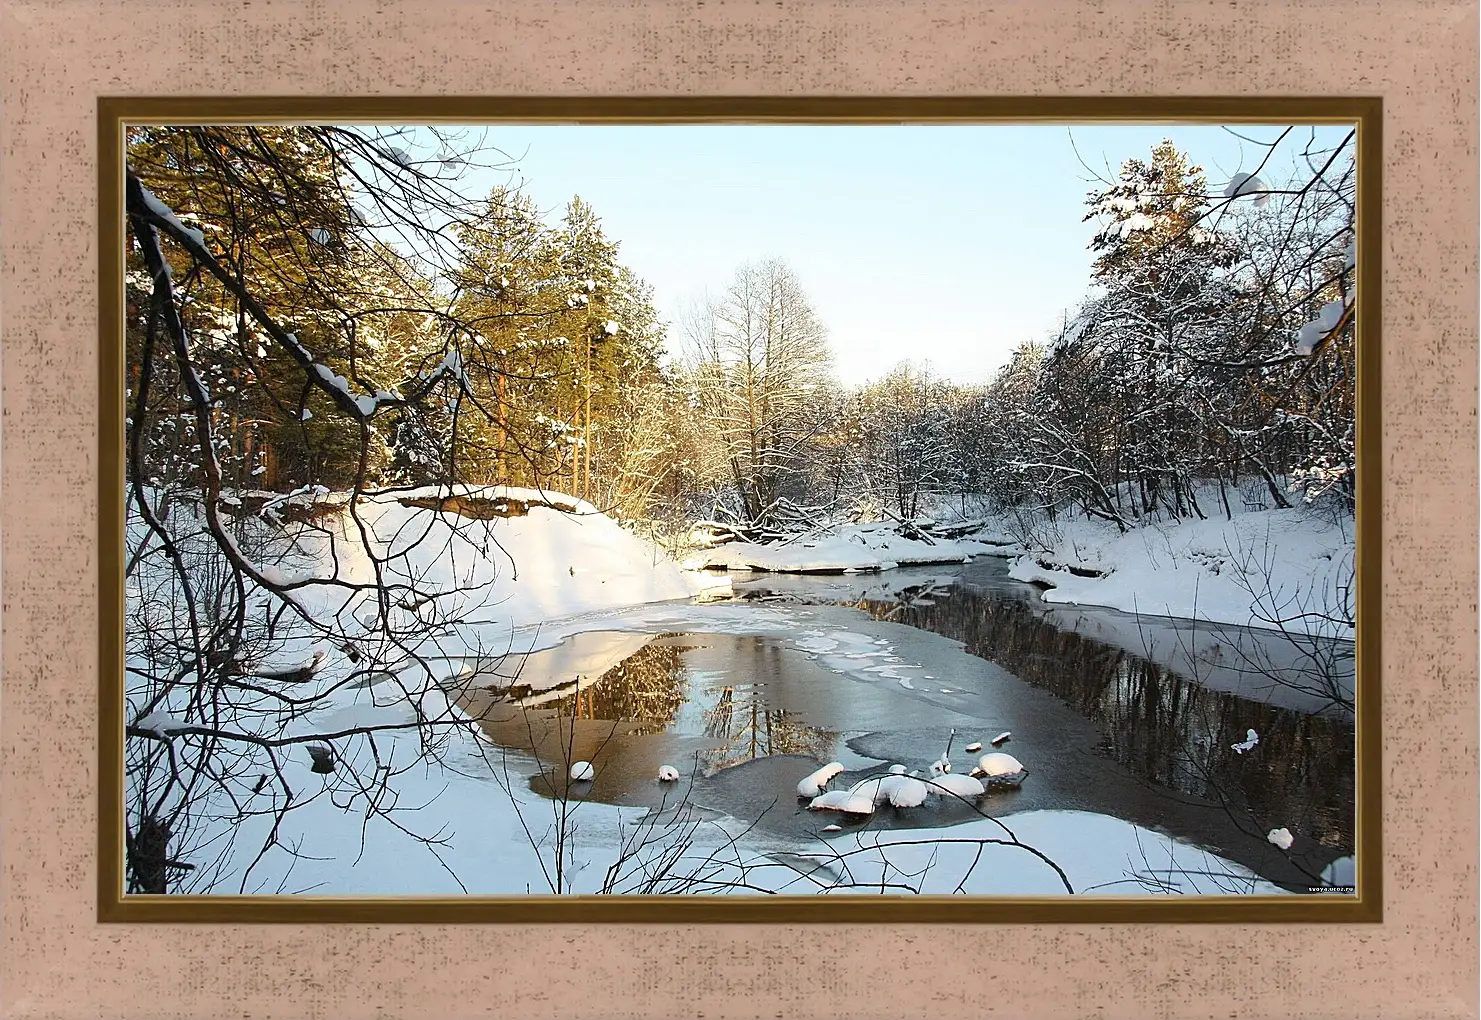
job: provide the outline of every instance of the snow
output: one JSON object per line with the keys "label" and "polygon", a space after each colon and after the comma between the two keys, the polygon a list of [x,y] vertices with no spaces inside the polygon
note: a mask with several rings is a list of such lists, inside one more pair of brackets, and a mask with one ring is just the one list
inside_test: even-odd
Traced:
{"label": "snow", "polygon": [[810,774],[800,781],[797,786],[798,797],[815,798],[821,794],[828,783],[836,776],[844,771],[844,766],[837,762],[832,762]]}
{"label": "snow", "polygon": [[1236,753],[1243,754],[1253,749],[1259,742],[1259,738],[1257,732],[1253,729],[1248,729],[1245,740],[1231,745],[1231,747]]}
{"label": "snow", "polygon": [[1007,741],[1011,738],[1012,734],[1010,731],[1004,731],[993,738],[990,742],[993,746],[998,746]]}
{"label": "snow", "polygon": [[767,544],[732,542],[701,551],[683,562],[688,570],[716,569],[834,573],[891,569],[897,566],[964,562],[982,550],[952,539],[927,542],[904,537],[887,524],[843,525],[825,534],[816,534],[781,543]]}
{"label": "snow", "polygon": [[[644,634],[683,631],[701,617],[718,632],[779,634],[859,679],[879,679],[907,666],[886,640],[827,627],[802,633],[785,613],[754,605],[693,606],[686,601],[709,581],[686,572],[585,501],[561,494],[506,487],[458,489],[469,498],[528,500],[528,514],[482,522],[403,503],[402,499],[449,495],[444,488],[371,494],[358,506],[377,557],[386,558],[393,576],[461,585],[478,620],[434,639],[442,656],[474,655],[488,648],[544,646],[576,676],[599,676],[601,662],[625,657]],[[448,769],[414,767],[391,778],[394,799],[415,807],[411,828],[446,839],[437,849],[461,885],[422,846],[394,826],[375,822],[362,829],[363,809],[345,810],[326,795],[314,798],[284,818],[277,842],[242,885],[243,892],[302,891],[341,895],[506,895],[546,891],[543,866],[555,851],[542,822],[527,836],[515,811],[549,813],[549,805],[524,780],[539,764],[515,757],[503,774],[483,756],[478,733],[461,727],[446,733]],[[1126,822],[1085,812],[1020,812],[1009,819],[1014,832],[1064,866],[1078,892],[1102,884],[1112,891],[1194,891],[1211,864],[1253,889],[1275,892],[1235,865]],[[1054,872],[1018,847],[941,843],[941,839],[1003,839],[1000,823],[984,819],[942,829],[846,832],[831,843],[842,852],[864,850],[849,863],[857,881],[914,868],[924,892],[949,893],[966,877],[962,891],[974,895],[1064,893]],[[396,684],[334,691],[320,707],[289,725],[289,734],[307,736],[370,725],[402,725],[412,717],[408,696],[434,719],[458,716],[439,691],[408,675],[409,696]],[[576,862],[574,892],[595,892],[631,830],[633,809],[581,801],[580,826],[564,843]],[[929,794],[982,795],[983,785],[970,777],[945,775],[925,783],[893,769],[849,791],[820,792],[809,808],[869,816],[878,796],[899,808],[915,807]],[[756,863],[770,847],[757,835],[737,849],[747,856],[745,881],[780,892],[816,893],[819,887],[791,870]],[[315,684],[332,684],[346,669],[341,652],[302,641],[285,643],[268,662],[299,666],[321,651],[326,660]],[[364,578],[368,559],[357,554],[358,534],[339,516],[317,522],[333,534],[344,577]],[[233,874],[239,879],[274,824],[267,815],[241,821]],[[294,578],[318,563],[322,577],[330,561],[313,528],[293,532],[309,552],[272,568]],[[417,732],[377,734],[380,753],[403,764],[421,752]],[[294,790],[319,791],[328,780],[312,773],[308,755],[288,756],[284,775]],[[596,628],[604,631],[567,650],[561,640]],[[285,498],[302,502],[331,496],[315,488]],[[744,830],[746,819],[721,819],[728,834]],[[148,723],[166,730],[177,721],[165,716]],[[345,763],[346,748],[336,739],[333,753]]]}
{"label": "snow", "polygon": [[849,791],[856,796],[870,798],[872,806],[877,806],[888,801],[890,793],[902,777],[891,775],[869,777],[854,785]]}
{"label": "snow", "polygon": [[[601,610],[689,598],[708,591],[728,590],[728,581],[686,573],[649,542],[629,532],[590,503],[561,493],[506,486],[394,489],[361,497],[355,511],[388,583],[415,585],[418,590],[442,592],[437,609],[464,620],[452,631],[427,636],[442,657],[478,656],[493,648],[507,649],[515,631]],[[343,511],[294,532],[299,546],[313,549],[319,578],[328,581],[336,561],[339,580],[371,584],[376,568],[362,543],[358,525]],[[503,506],[514,500],[528,508],[525,514],[479,521],[423,506],[407,506],[403,500],[440,500],[451,496]],[[337,589],[325,588],[326,605]]]}
{"label": "snow", "polygon": [[189,728],[192,724],[162,711],[155,710],[139,718],[133,723],[134,727],[151,731],[162,737],[167,737],[171,731]]}
{"label": "snow", "polygon": [[[407,833],[388,824],[364,825],[360,807],[345,810],[328,796],[315,796],[281,821],[275,845],[242,882],[241,875],[275,824],[270,816],[251,816],[239,823],[232,882],[218,893],[307,892],[325,895],[514,895],[549,892],[547,881],[556,841],[545,821],[526,830],[523,821],[549,816],[550,802],[532,791],[522,774],[539,768],[532,760],[515,758],[507,771],[483,755],[473,728],[445,731],[448,769],[414,768],[389,778],[392,798],[416,807],[411,829],[440,835],[437,851],[447,870]],[[1067,892],[1052,868],[1022,848],[975,841],[1007,838],[1000,821],[980,818],[950,827],[869,831],[826,826],[832,846],[821,862],[848,855],[851,883],[799,881],[796,872],[767,863],[770,851],[810,851],[809,837],[788,837],[780,843],[753,836],[716,859],[714,848],[728,847],[752,820],[725,817],[704,828],[694,847],[675,856],[675,875],[714,874],[760,889],[795,895],[837,891],[873,892],[881,877],[913,874],[912,887],[929,894],[1010,895],[1061,895]],[[1220,883],[1240,892],[1281,893],[1241,868],[1200,849],[1114,818],[1085,812],[1019,812],[1004,820],[1015,836],[1063,867],[1076,892],[1218,892]],[[571,862],[567,892],[598,893],[608,868],[615,864],[641,813],[597,802],[578,801],[563,844]],[[371,690],[341,690],[326,708],[295,726],[294,733],[335,732],[339,727],[405,723],[410,708],[401,697],[374,697]],[[810,807],[866,817],[874,812],[873,797],[833,790]],[[284,776],[295,791],[318,792],[328,780],[312,773],[308,754],[285,760]],[[411,730],[378,734],[381,755],[404,763],[417,753],[418,735]],[[890,803],[907,810],[930,788],[924,781],[894,775]],[[981,791],[969,777],[951,776],[946,783],[968,781],[964,796]],[[1209,872],[1230,877],[1216,881],[1203,877]],[[437,714],[435,702],[422,709]]]}
{"label": "snow", "polygon": [[983,755],[979,760],[978,766],[988,777],[999,777],[1013,775],[1025,771],[1024,767],[1014,756],[999,752],[994,752]]}
{"label": "snow", "polygon": [[892,787],[888,795],[890,804],[897,808],[906,808],[917,807],[924,803],[929,792],[926,783],[915,777],[901,776],[899,782]]}
{"label": "snow", "polygon": [[1339,299],[1326,303],[1321,309],[1316,320],[1319,328],[1323,333],[1330,332],[1339,322],[1346,308],[1347,302]]}
{"label": "snow", "polygon": [[[307,658],[278,656],[265,658],[251,665],[252,676],[274,676],[308,672],[317,669],[329,653],[325,647],[315,647]],[[260,570],[265,576],[270,572],[274,574],[278,573],[275,568],[265,567]],[[273,581],[272,576],[267,576],[268,581]]]}
{"label": "snow", "polygon": [[144,202],[151,212],[180,232],[184,234],[199,247],[205,249],[205,243],[203,234],[200,230],[186,227],[172,210],[141,183],[140,188]]}
{"label": "snow", "polygon": [[579,761],[572,764],[569,771],[569,775],[572,780],[579,781],[589,781],[593,779],[595,775],[595,769],[591,762],[583,761]]}
{"label": "snow", "polygon": [[1356,865],[1355,858],[1351,856],[1344,856],[1336,859],[1323,870],[1321,877],[1326,884],[1336,886],[1354,886],[1356,882]]}
{"label": "snow", "polygon": [[[1237,513],[1228,521],[1205,502],[1210,519],[1146,525],[1120,534],[1110,521],[1062,520],[1055,535],[1034,541],[1028,555],[1018,558],[1009,570],[1013,579],[1052,586],[1041,594],[1045,602],[1102,606],[1132,613],[1277,629],[1282,619],[1313,634],[1352,640],[1354,628],[1339,619],[1330,619],[1351,596],[1354,543],[1350,522],[1341,525],[1301,507]],[[1069,567],[1102,573],[1097,577],[1076,576]]]}
{"label": "snow", "polygon": [[1293,844],[1294,838],[1287,828],[1280,828],[1278,829],[1272,829],[1267,836],[1268,841],[1282,850],[1289,850]]}
{"label": "snow", "polygon": [[1324,335],[1318,323],[1313,320],[1302,325],[1297,333],[1293,348],[1298,355],[1310,355],[1316,348]]}
{"label": "snow", "polygon": [[[876,883],[898,881],[901,875],[920,875],[910,886],[921,894],[992,896],[1057,896],[1068,892],[1055,869],[1024,847],[1038,849],[1063,871],[1075,893],[1092,895],[1229,894],[1285,895],[1284,890],[1258,878],[1244,868],[1201,849],[1109,816],[1077,811],[1036,811],[1016,814],[1007,820],[979,819],[950,828],[949,842],[941,842],[941,830],[867,830],[846,832],[830,840],[829,848],[836,857],[847,854],[849,883],[838,891],[855,894]],[[978,840],[1008,840],[1003,823],[1022,846],[979,844]],[[790,891],[815,892],[806,887]]]}
{"label": "snow", "polygon": [[857,792],[853,790],[837,790],[826,792],[813,799],[809,805],[809,810],[831,810],[854,814],[872,814],[874,810],[874,800],[870,792]]}
{"label": "snow", "polygon": [[927,784],[930,795],[965,798],[969,799],[982,796],[986,791],[986,787],[977,779],[971,776],[956,774],[933,775]]}
{"label": "snow", "polygon": [[973,753],[981,750],[983,746],[981,742],[972,742],[965,746],[965,751],[969,753]]}
{"label": "snow", "polygon": [[1310,355],[1322,340],[1337,326],[1352,299],[1350,294],[1342,298],[1326,303],[1319,311],[1317,318],[1304,324],[1298,331],[1294,346],[1296,353],[1303,355]]}
{"label": "snow", "polygon": [[1118,230],[1119,236],[1124,237],[1136,232],[1153,229],[1156,225],[1156,221],[1151,217],[1141,212],[1137,212],[1120,222]]}
{"label": "snow", "polygon": [[1269,202],[1270,194],[1264,182],[1257,175],[1246,173],[1238,173],[1231,178],[1223,193],[1223,198],[1232,199],[1243,196],[1253,196],[1253,204],[1259,208]]}

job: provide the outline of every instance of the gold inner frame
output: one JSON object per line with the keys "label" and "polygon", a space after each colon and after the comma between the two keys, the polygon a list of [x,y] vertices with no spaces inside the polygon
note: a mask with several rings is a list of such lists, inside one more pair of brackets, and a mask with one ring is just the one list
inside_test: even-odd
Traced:
{"label": "gold inner frame", "polygon": [[[99,496],[98,921],[135,922],[530,923],[534,922],[797,923],[1101,923],[1378,922],[1382,920],[1380,610],[1381,584],[1381,412],[1382,100],[1375,97],[768,97],[100,97],[98,101]],[[1356,679],[1356,896],[1004,897],[721,897],[529,895],[516,897],[129,895],[123,893],[124,407],[123,329],[124,297],[123,137],[127,124],[333,123],[511,123],[640,124],[759,123],[843,124],[1065,122],[1136,123],[1346,123],[1357,128],[1357,308]]]}

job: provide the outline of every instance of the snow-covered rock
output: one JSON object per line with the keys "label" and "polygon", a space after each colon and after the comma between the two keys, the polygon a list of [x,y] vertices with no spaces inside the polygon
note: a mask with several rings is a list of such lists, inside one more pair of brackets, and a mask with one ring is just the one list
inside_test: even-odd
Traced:
{"label": "snow-covered rock", "polygon": [[992,777],[999,777],[1012,775],[1026,771],[1021,762],[1011,755],[1001,752],[992,752],[981,756],[978,763],[978,767],[983,774]]}
{"label": "snow-covered rock", "polygon": [[657,779],[662,782],[677,782],[680,778],[680,774],[676,768],[666,764],[659,767]]}
{"label": "snow-covered rock", "polygon": [[797,788],[798,796],[802,798],[816,798],[822,793],[829,782],[844,770],[844,766],[837,762],[831,762],[810,774],[799,782]]}
{"label": "snow-covered rock", "polygon": [[926,800],[929,791],[926,783],[914,777],[902,776],[899,782],[894,785],[889,794],[889,801],[895,808],[908,808],[920,806]]}
{"label": "snow-covered rock", "polygon": [[809,805],[809,810],[831,810],[855,814],[872,814],[874,810],[874,800],[870,793],[862,793],[851,790],[837,790],[824,793],[813,799]]}
{"label": "snow-covered rock", "polygon": [[986,791],[986,787],[977,778],[958,774],[943,774],[934,776],[927,785],[930,795],[965,798],[969,799],[982,796]]}
{"label": "snow-covered rock", "polygon": [[594,778],[595,772],[593,765],[589,762],[585,761],[580,761],[572,764],[569,773],[571,779],[575,781],[589,781]]}

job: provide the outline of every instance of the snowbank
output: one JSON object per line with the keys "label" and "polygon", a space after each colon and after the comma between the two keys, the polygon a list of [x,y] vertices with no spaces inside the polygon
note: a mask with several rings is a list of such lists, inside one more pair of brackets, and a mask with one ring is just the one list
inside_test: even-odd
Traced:
{"label": "snowbank", "polygon": [[1042,597],[1048,602],[1104,606],[1132,613],[1178,617],[1241,626],[1275,628],[1283,621],[1295,632],[1350,639],[1354,549],[1351,522],[1343,527],[1301,508],[1250,512],[1234,516],[1149,525],[1120,534],[1109,521],[1060,521],[1053,536],[1040,536],[1009,570],[1014,579],[1048,586]]}
{"label": "snowbank", "polygon": [[[586,613],[648,603],[689,598],[708,591],[728,591],[728,578],[708,578],[683,570],[654,545],[630,532],[590,503],[564,494],[503,486],[395,490],[366,497],[351,508],[292,531],[297,546],[308,558],[296,566],[308,578],[372,584],[379,566],[383,583],[416,589],[398,608],[402,613],[461,621],[438,645],[443,655],[501,647],[515,629]],[[341,587],[312,584],[305,595],[346,620],[349,612],[369,631],[376,608],[367,595],[347,603]],[[438,596],[435,603],[419,603],[422,594]]]}
{"label": "snowbank", "polygon": [[748,570],[795,573],[836,573],[874,571],[904,566],[963,562],[984,550],[983,543],[943,539],[925,541],[904,537],[888,524],[842,525],[829,533],[796,539],[788,542],[762,545],[744,542],[732,542],[699,552],[684,562],[684,568],[693,571],[711,569]]}

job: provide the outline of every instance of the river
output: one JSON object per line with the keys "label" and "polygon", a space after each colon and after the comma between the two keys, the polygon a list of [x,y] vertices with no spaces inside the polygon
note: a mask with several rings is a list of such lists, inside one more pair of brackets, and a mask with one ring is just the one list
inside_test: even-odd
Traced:
{"label": "river", "polygon": [[[681,796],[653,779],[661,763],[686,773],[681,797],[701,809],[754,823],[752,832],[772,838],[814,839],[823,823],[843,820],[804,810],[794,786],[818,761],[840,760],[853,776],[896,762],[923,770],[951,744],[954,771],[965,772],[977,756],[964,747],[1010,732],[1004,747],[1030,770],[1021,788],[984,797],[979,809],[1000,818],[1028,810],[1078,810],[1113,816],[1210,850],[1285,888],[1301,889],[1333,859],[1353,853],[1355,780],[1351,643],[1046,603],[1037,588],[1009,579],[1004,561],[989,557],[962,565],[839,576],[760,575],[735,583],[736,601],[593,625],[521,660],[503,681],[474,688],[462,699],[496,743],[545,764],[529,770],[529,785],[546,796],[571,790],[558,763],[584,759],[599,763],[597,778],[578,795],[611,804],[655,807]],[[865,825],[950,826],[977,817],[965,805],[928,812],[877,812]],[[1281,826],[1306,837],[1289,855],[1268,844],[1265,833]],[[1232,750],[1253,729],[1259,742],[1248,754]]]}

